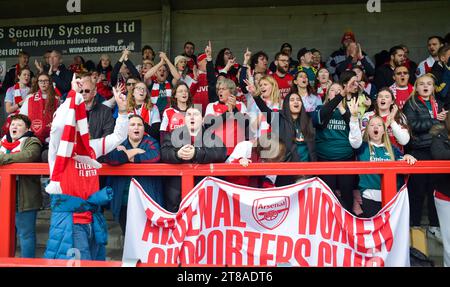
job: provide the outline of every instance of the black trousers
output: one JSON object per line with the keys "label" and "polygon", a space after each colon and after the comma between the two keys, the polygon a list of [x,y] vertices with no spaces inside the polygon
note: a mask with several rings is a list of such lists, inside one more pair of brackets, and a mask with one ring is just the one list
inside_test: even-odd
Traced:
{"label": "black trousers", "polygon": [[119,215],[119,224],[121,228],[122,232],[122,235],[125,235],[126,230],[127,212],[127,206],[122,205]]}
{"label": "black trousers", "polygon": [[[343,207],[350,212],[353,213],[353,190],[358,188],[358,175],[321,175],[320,177],[330,188],[334,192],[339,189],[341,196],[339,199]],[[341,161],[352,161],[355,159],[351,158],[346,160],[338,160]],[[319,159],[319,161],[330,161],[323,159]]]}
{"label": "black trousers", "polygon": [[362,204],[363,214],[361,217],[369,218],[374,216],[375,215],[380,211],[382,207],[382,203],[377,201],[372,200],[362,197]]}
{"label": "black trousers", "polygon": [[[438,227],[439,223],[436,210],[433,193],[432,174],[411,174],[407,185],[408,189],[409,200],[410,208],[410,214],[411,226],[421,226],[422,213],[425,197],[427,200],[427,209],[428,213],[429,225]],[[421,160],[432,160],[430,150],[428,149],[417,149],[410,152],[416,159]]]}

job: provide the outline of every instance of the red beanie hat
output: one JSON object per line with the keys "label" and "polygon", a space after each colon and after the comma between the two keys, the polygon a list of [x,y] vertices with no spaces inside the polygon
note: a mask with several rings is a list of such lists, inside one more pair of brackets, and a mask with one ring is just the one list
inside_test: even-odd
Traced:
{"label": "red beanie hat", "polygon": [[341,40],[341,44],[342,43],[346,40],[351,39],[355,42],[356,42],[355,36],[353,32],[352,31],[349,31],[345,32]]}

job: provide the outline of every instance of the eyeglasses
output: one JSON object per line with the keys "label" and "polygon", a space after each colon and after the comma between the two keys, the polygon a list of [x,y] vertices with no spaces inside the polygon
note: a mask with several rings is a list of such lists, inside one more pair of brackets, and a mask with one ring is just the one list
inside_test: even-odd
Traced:
{"label": "eyeglasses", "polygon": [[232,55],[232,52],[228,51],[224,52],[225,55]]}
{"label": "eyeglasses", "polygon": [[88,94],[92,91],[89,89],[83,89],[85,90],[80,90],[80,93],[83,94]]}
{"label": "eyeglasses", "polygon": [[410,73],[408,72],[397,72],[394,74],[399,75],[407,75]]}
{"label": "eyeglasses", "polygon": [[135,87],[136,90],[145,91],[146,88],[144,87],[139,86]]}
{"label": "eyeglasses", "polygon": [[125,84],[127,85],[125,86],[129,86],[136,85],[136,83],[130,82]]}
{"label": "eyeglasses", "polygon": [[41,84],[49,83],[49,80],[38,80],[38,83]]}

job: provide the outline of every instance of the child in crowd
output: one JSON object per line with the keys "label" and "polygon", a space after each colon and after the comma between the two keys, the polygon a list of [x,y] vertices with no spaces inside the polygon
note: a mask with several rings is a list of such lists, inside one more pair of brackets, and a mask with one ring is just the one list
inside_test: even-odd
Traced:
{"label": "child in crowd", "polygon": [[[36,236],[35,232],[37,212],[42,207],[42,199],[40,181],[40,176],[27,176],[19,176],[18,181],[16,199],[16,217],[15,215],[16,230],[21,250],[21,257],[26,258],[35,258]],[[31,122],[27,116],[18,114],[11,116],[11,122],[8,134],[3,137],[0,144],[0,165],[6,165],[12,163],[37,162],[40,161],[41,147],[41,143],[33,134],[31,130]]]}
{"label": "child in crowd", "polygon": [[[349,104],[351,114],[349,140],[352,147],[357,150],[356,155],[357,160],[375,162],[383,161],[404,160],[412,165],[417,161],[414,157],[407,154],[403,156],[399,149],[391,145],[384,120],[378,116],[373,116],[369,121],[363,136],[360,131],[358,113],[358,102],[354,97]],[[375,174],[364,175],[359,175],[359,189],[362,195],[362,208],[364,217],[371,217],[377,214],[381,209],[381,183],[380,176]],[[400,185],[403,182],[399,180]]]}
{"label": "child in crowd", "polygon": [[396,100],[391,90],[385,87],[381,89],[378,93],[375,103],[375,107],[373,111],[365,113],[361,121],[361,129],[363,133],[371,117],[378,116],[382,118],[386,126],[390,141],[392,145],[396,147],[402,152],[404,151],[404,146],[410,141],[410,136],[407,124],[406,117],[396,104]]}

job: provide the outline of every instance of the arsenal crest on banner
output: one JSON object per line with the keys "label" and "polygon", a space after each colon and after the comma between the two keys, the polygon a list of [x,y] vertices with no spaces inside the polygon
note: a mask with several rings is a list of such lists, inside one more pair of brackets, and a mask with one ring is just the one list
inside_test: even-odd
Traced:
{"label": "arsenal crest on banner", "polygon": [[289,197],[285,196],[281,197],[270,197],[262,198],[254,200],[253,207],[253,216],[256,222],[263,227],[267,229],[272,230],[279,226],[286,218],[288,214],[290,204]]}

